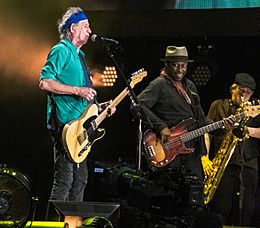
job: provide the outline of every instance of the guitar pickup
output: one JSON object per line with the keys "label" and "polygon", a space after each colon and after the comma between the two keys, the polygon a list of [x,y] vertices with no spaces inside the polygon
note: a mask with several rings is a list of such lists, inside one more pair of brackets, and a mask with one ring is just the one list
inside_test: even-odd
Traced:
{"label": "guitar pickup", "polygon": [[83,154],[84,153],[84,149],[83,149],[78,153],[78,157],[81,157]]}
{"label": "guitar pickup", "polygon": [[78,157],[82,156],[84,152],[88,149],[91,144],[89,141],[88,144],[85,146],[84,147],[78,154]]}
{"label": "guitar pickup", "polygon": [[97,128],[97,123],[96,125],[95,121],[91,121],[91,123],[90,123],[93,130],[94,132]]}
{"label": "guitar pickup", "polygon": [[149,146],[147,147],[149,155],[152,157],[156,155],[155,151],[153,147],[154,146]]}

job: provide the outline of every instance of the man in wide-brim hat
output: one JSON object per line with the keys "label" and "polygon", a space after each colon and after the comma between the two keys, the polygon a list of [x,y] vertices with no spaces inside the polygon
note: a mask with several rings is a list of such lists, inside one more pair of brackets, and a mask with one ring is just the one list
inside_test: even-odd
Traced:
{"label": "man in wide-brim hat", "polygon": [[[166,49],[165,57],[160,59],[163,62],[165,62],[165,71],[162,72],[162,75],[166,75],[165,74],[173,78],[174,81],[182,81],[183,77],[186,75],[187,67],[187,63],[189,62],[193,62],[193,60],[189,60],[188,57],[188,53],[186,47],[184,46],[179,47],[175,46],[168,46]],[[176,71],[172,68],[175,68],[178,70]],[[176,67],[177,67],[179,68],[177,69]]]}
{"label": "man in wide-brim hat", "polygon": [[186,62],[193,62],[193,60],[189,60],[188,57],[188,53],[186,47],[184,46],[179,47],[175,46],[168,46],[166,49],[166,51],[165,58],[161,58],[161,61],[166,62],[174,61],[175,62],[181,61]]}
{"label": "man in wide-brim hat", "polygon": [[203,177],[200,159],[200,156],[206,152],[202,137],[199,139],[189,141],[190,146],[195,149],[193,153],[191,153],[193,150],[186,150],[178,137],[183,130],[178,129],[178,126],[173,128],[184,120],[191,118],[200,126],[208,122],[202,110],[200,103],[200,99],[197,93],[197,89],[192,81],[185,77],[187,70],[188,63],[192,61],[188,57],[188,53],[185,46],[168,46],[166,49],[165,57],[161,59],[165,68],[161,71],[160,75],[152,81],[150,83],[138,96],[139,100],[145,114],[150,121],[154,132],[157,136],[158,142],[163,144],[162,149],[158,154],[157,150],[160,146],[155,147],[151,146],[150,150],[155,154],[147,154],[150,160],[152,165],[158,167],[162,167],[179,168],[184,167],[185,172],[190,173],[196,177],[198,181],[197,182],[200,187],[200,193],[194,204],[203,205],[203,194],[202,190],[203,182]]}

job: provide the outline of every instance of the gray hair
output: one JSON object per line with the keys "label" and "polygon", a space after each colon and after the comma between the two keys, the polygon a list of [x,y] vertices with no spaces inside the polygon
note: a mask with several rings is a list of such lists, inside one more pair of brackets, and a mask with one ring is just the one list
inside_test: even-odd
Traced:
{"label": "gray hair", "polygon": [[57,21],[58,31],[60,35],[60,39],[62,39],[66,38],[70,40],[71,40],[72,36],[71,38],[70,25],[69,28],[65,29],[63,29],[64,26],[67,20],[74,14],[78,12],[82,12],[83,10],[79,7],[71,7],[69,8],[68,8],[66,12],[63,14],[62,18]]}

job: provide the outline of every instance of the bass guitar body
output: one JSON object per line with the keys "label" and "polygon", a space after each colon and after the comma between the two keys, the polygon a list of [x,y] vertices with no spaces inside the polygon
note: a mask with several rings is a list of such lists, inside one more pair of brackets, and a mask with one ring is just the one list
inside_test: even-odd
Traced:
{"label": "bass guitar body", "polygon": [[105,133],[105,129],[95,128],[95,120],[98,115],[98,106],[95,104],[89,104],[81,116],[77,119],[72,121],[65,125],[62,134],[62,140],[65,148],[70,159],[76,163],[80,163],[84,161],[90,151],[91,147],[95,141],[103,137]]}
{"label": "bass guitar body", "polygon": [[170,129],[171,133],[171,134],[167,141],[163,142],[161,140],[153,131],[149,130],[144,133],[143,142],[146,156],[153,166],[158,167],[163,167],[170,163],[171,161],[175,159],[177,155],[182,154],[186,154],[191,153],[195,150],[192,148],[187,148],[182,140],[181,136],[185,134],[187,131],[187,126],[189,126],[192,122],[192,120],[188,119],[187,119],[178,124],[177,126]]}

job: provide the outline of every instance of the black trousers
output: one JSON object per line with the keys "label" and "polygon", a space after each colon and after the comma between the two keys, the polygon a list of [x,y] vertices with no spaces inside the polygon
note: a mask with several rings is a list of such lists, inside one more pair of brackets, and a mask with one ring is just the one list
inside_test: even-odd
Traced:
{"label": "black trousers", "polygon": [[212,200],[209,204],[209,209],[220,214],[225,225],[246,226],[250,226],[251,217],[254,211],[255,205],[255,196],[257,187],[258,179],[258,171],[254,169],[250,168],[244,167],[242,174],[242,182],[244,186],[241,186],[240,175],[241,171],[241,167],[237,166],[233,166],[229,165],[226,169],[216,192]]}
{"label": "black trousers", "polygon": [[168,168],[178,168],[182,167],[185,171],[188,177],[190,173],[192,175],[197,179],[193,180],[197,183],[195,185],[197,186],[195,191],[192,193],[190,193],[194,195],[194,202],[197,206],[202,207],[204,206],[203,184],[203,179],[204,179],[202,166],[200,158],[200,156],[195,152],[192,153],[183,155],[183,154],[178,155],[167,167]]}
{"label": "black trousers", "polygon": [[68,157],[64,147],[61,142],[61,133],[51,132],[51,136],[54,144],[53,151],[54,149],[54,179],[50,199],[52,200],[83,201],[84,193],[88,178],[88,171],[86,158],[82,163],[77,164],[71,161]]}

